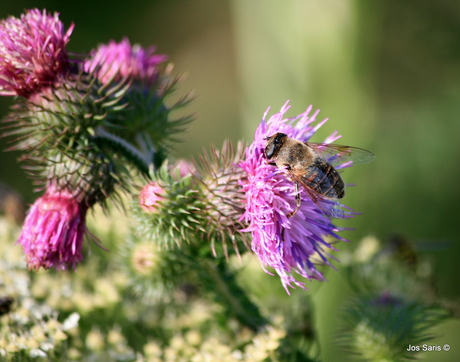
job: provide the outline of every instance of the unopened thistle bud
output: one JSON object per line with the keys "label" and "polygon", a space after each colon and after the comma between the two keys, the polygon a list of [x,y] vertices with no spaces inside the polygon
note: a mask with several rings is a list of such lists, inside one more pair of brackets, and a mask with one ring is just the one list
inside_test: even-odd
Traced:
{"label": "unopened thistle bud", "polygon": [[356,355],[361,359],[371,361],[393,361],[412,360],[417,351],[410,350],[410,346],[417,346],[427,342],[433,338],[432,329],[448,317],[448,313],[441,308],[427,306],[415,300],[408,300],[403,297],[395,296],[385,292],[375,297],[363,296],[354,300],[345,311],[344,318],[346,325],[344,329],[340,334],[339,343],[346,350]]}
{"label": "unopened thistle bud", "polygon": [[107,114],[118,111],[124,106],[120,103],[121,95],[113,96],[113,88],[99,89],[90,76],[82,74],[77,77],[67,77],[66,81],[35,94],[28,100],[17,103],[8,118],[11,130],[6,134],[16,137],[15,144],[11,149],[26,151],[22,159],[28,163],[27,169],[40,185],[53,183],[53,187],[71,192],[77,200],[91,207],[97,202],[104,202],[107,197],[114,192],[116,186],[128,189],[130,176],[126,166],[126,160],[135,166],[140,165],[141,172],[147,172],[146,162],[140,152],[122,140],[114,139],[107,131]]}
{"label": "unopened thistle bud", "polygon": [[189,263],[188,258],[177,250],[169,250],[161,247],[155,243],[137,236],[134,231],[129,236],[121,249],[120,264],[124,272],[128,279],[128,285],[134,294],[147,298],[169,298],[174,290],[184,282],[184,272],[190,276],[191,270]]}
{"label": "unopened thistle bud", "polygon": [[156,211],[160,207],[159,202],[165,199],[162,195],[164,194],[165,190],[155,182],[152,182],[147,185],[143,187],[139,195],[139,205],[144,211],[148,213],[152,213]]}
{"label": "unopened thistle bud", "polygon": [[139,197],[140,205],[134,209],[136,217],[139,221],[139,230],[146,239],[155,242],[157,245],[165,247],[179,246],[184,242],[188,243],[201,235],[205,230],[205,224],[199,211],[204,207],[198,195],[200,191],[191,176],[187,176],[183,178],[172,177],[166,164],[155,174],[155,181],[145,186],[141,191]]}

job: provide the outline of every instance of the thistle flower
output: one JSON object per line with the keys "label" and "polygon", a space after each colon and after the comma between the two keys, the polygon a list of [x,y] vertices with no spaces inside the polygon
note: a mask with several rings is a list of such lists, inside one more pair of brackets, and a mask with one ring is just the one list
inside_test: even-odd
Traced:
{"label": "thistle flower", "polygon": [[113,41],[106,45],[101,45],[95,50],[91,51],[91,57],[85,61],[84,66],[85,71],[89,73],[95,73],[102,83],[105,84],[113,79],[120,80],[126,78],[146,83],[148,85],[155,83],[159,75],[159,65],[167,60],[167,56],[160,54],[154,54],[156,47],[143,48],[138,45],[131,45],[128,39],[124,38],[119,44]]}
{"label": "thistle flower", "polygon": [[73,29],[73,23],[66,32],[63,24],[59,19],[59,14],[50,15],[44,10],[33,9],[28,11],[19,18],[11,17],[0,22],[0,95],[17,95],[27,97],[43,88],[55,83],[59,77],[66,73],[69,67],[69,61],[66,47]]}
{"label": "thistle flower", "polygon": [[29,211],[18,240],[25,252],[29,268],[38,270],[41,266],[45,269],[54,268],[58,270],[64,270],[68,268],[74,268],[83,260],[82,251],[83,238],[87,232],[85,221],[88,208],[84,203],[80,202],[67,190],[57,190],[52,184],[43,196],[36,200]]}
{"label": "thistle flower", "polygon": [[[279,132],[283,133],[302,142],[308,141],[327,119],[313,127],[312,125],[319,111],[314,112],[310,117],[311,106],[303,113],[293,118],[283,118],[290,107],[287,102],[280,111],[272,116],[266,121],[267,111],[255,133],[255,139],[246,152],[246,159],[238,165],[247,173],[240,182],[245,194],[246,210],[241,218],[249,225],[243,231],[252,233],[252,249],[257,255],[266,272],[270,274],[264,267],[267,265],[274,268],[281,278],[282,284],[289,294],[288,287],[294,288],[293,284],[305,288],[305,283],[296,280],[292,272],[308,279],[326,280],[314,265],[315,257],[319,257],[321,261],[329,265],[324,248],[335,249],[324,239],[331,237],[341,240],[347,241],[336,234],[341,229],[334,226],[329,218],[315,204],[305,193],[301,193],[302,203],[297,213],[291,219],[287,215],[296,207],[294,183],[275,167],[267,163],[263,153],[266,142],[265,138]],[[334,133],[324,143],[331,143],[340,137]]]}
{"label": "thistle flower", "polygon": [[186,116],[176,119],[171,119],[170,112],[189,104],[189,97],[184,97],[172,104],[166,105],[165,101],[166,97],[175,91],[179,78],[172,78],[170,74],[173,66],[163,64],[167,59],[167,55],[155,54],[156,47],[144,48],[138,45],[131,45],[128,39],[124,38],[119,44],[113,41],[106,45],[101,45],[90,53],[90,57],[85,61],[83,67],[85,71],[99,79],[102,84],[121,82],[129,85],[122,101],[129,105],[123,112],[108,118],[109,122],[117,128],[122,130],[117,135],[134,144],[145,154],[147,159],[156,167],[160,167],[165,159],[166,150],[176,138],[178,132],[182,131],[185,124],[191,121],[192,117]]}

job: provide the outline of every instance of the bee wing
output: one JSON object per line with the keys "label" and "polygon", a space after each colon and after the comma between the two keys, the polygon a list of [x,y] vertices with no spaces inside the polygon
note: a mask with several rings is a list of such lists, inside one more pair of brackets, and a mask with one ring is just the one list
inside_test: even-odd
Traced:
{"label": "bee wing", "polygon": [[348,165],[351,164],[355,165],[367,163],[372,161],[375,157],[375,155],[369,151],[359,148],[334,144],[314,143],[306,142],[306,145],[310,147],[331,164],[335,167],[346,164]]}
{"label": "bee wing", "polygon": [[321,211],[326,215],[333,218],[344,218],[344,212],[337,203],[330,200],[303,184],[305,190],[310,198]]}
{"label": "bee wing", "polygon": [[308,185],[302,178],[297,176],[291,169],[287,170],[289,176],[293,182],[298,182],[303,188],[309,197],[315,204],[324,214],[333,218],[344,218],[344,212],[337,203],[325,197],[314,190],[310,187]]}

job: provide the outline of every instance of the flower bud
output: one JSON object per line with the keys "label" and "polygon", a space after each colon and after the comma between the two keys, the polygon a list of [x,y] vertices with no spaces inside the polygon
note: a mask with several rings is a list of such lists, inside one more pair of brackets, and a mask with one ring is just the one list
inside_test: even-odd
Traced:
{"label": "flower bud", "polygon": [[155,182],[152,182],[147,185],[143,187],[139,195],[139,203],[141,207],[145,212],[150,213],[155,212],[159,206],[159,202],[160,202],[166,199],[161,195],[165,195],[165,190]]}

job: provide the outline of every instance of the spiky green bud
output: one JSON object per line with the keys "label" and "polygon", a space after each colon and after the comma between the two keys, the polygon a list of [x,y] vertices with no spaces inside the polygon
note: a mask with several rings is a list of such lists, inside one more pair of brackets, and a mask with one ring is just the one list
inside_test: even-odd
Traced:
{"label": "spiky green bud", "polygon": [[[213,256],[224,254],[228,258],[229,252],[227,244],[232,243],[234,252],[239,253],[239,248],[244,242],[241,231],[244,227],[240,220],[244,208],[243,197],[239,183],[242,177],[242,170],[235,164],[241,159],[244,149],[241,145],[235,150],[231,143],[226,142],[221,151],[211,147],[210,154],[205,154],[200,160],[199,170],[196,174],[180,177],[177,171],[173,175],[166,164],[153,177],[153,184],[148,185],[141,191],[141,206],[136,208],[136,213],[141,225],[141,231],[148,239],[153,240],[160,245],[179,245],[183,242],[194,243],[206,247],[210,246]],[[143,200],[151,200],[147,204]],[[154,194],[148,196],[149,191]]]}
{"label": "spiky green bud", "polygon": [[420,345],[432,339],[431,329],[447,318],[447,314],[443,309],[427,306],[419,302],[393,296],[387,293],[375,297],[362,296],[355,300],[346,310],[344,316],[346,326],[340,334],[339,342],[343,347],[363,360],[370,361],[394,361],[409,360],[415,358],[415,352],[408,350],[410,345]]}
{"label": "spiky green bud", "polygon": [[216,254],[215,247],[215,240],[221,243],[225,255],[228,256],[228,252],[227,243],[231,243],[236,253],[239,254],[239,247],[244,246],[243,248],[250,249],[242,231],[246,226],[241,220],[242,215],[245,209],[245,200],[240,183],[243,177],[245,177],[243,170],[237,165],[244,157],[245,148],[243,143],[239,142],[236,149],[230,141],[226,141],[223,145],[221,151],[212,146],[209,153],[204,153],[200,158],[200,177],[199,181],[202,191],[200,194],[204,207],[200,212],[209,220],[206,230],[211,241],[214,255]]}
{"label": "spiky green bud", "polygon": [[[189,243],[196,239],[200,239],[200,235],[206,233],[205,225],[206,221],[199,212],[204,206],[199,195],[200,191],[196,186],[191,176],[187,176],[183,178],[176,178],[171,175],[168,170],[167,164],[166,164],[155,174],[153,184],[147,185],[141,193],[141,205],[134,206],[134,213],[139,222],[139,232],[146,237],[147,240],[151,240],[161,247],[171,247],[175,245],[179,246],[184,242]],[[154,204],[151,200],[154,195],[158,198]],[[150,199],[148,203],[142,202],[143,198]],[[157,191],[152,190],[151,185],[157,186]],[[156,193],[148,198],[148,192],[154,192]]]}
{"label": "spiky green bud", "polygon": [[128,277],[128,284],[130,288],[135,294],[151,300],[169,300],[173,292],[184,283],[187,282],[184,278],[184,274],[190,276],[189,281],[193,279],[191,275],[190,259],[176,248],[168,249],[162,248],[148,240],[142,238],[131,232],[121,250],[120,264],[124,270],[124,274]]}
{"label": "spiky green bud", "polygon": [[82,73],[78,76],[70,76],[63,82],[34,95],[27,100],[23,100],[15,105],[9,119],[12,123],[13,130],[9,134],[18,137],[12,149],[27,151],[24,159],[29,163],[26,167],[39,184],[48,184],[51,180],[57,188],[70,190],[74,197],[90,206],[97,202],[103,202],[115,189],[117,185],[125,189],[129,188],[131,176],[127,164],[145,173],[148,167],[140,152],[122,140],[108,136],[112,125],[108,122],[109,114],[117,113],[127,105],[121,101],[130,84],[124,83],[102,85],[90,75]]}

